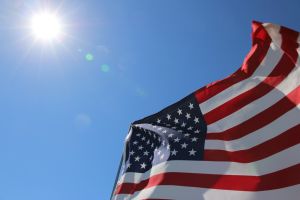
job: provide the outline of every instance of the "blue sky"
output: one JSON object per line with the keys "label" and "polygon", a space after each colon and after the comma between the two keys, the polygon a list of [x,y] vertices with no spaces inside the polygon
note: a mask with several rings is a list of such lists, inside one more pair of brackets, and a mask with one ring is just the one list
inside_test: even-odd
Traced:
{"label": "blue sky", "polygon": [[[46,3],[49,8],[57,9],[66,25],[65,30],[67,36],[59,42],[55,42],[51,45],[37,42],[31,37],[27,25],[30,18],[30,12],[36,12],[40,9],[42,1],[28,0],[1,0],[0,15],[0,153],[0,200],[85,200],[108,199],[112,188],[123,147],[123,142],[130,123],[160,110],[206,84],[225,77],[235,71],[241,64],[251,45],[251,20],[281,24],[300,31],[299,1],[259,1],[219,1],[139,0],[118,1],[86,0],[57,0]],[[88,53],[93,54],[93,60],[89,61],[85,58]]]}

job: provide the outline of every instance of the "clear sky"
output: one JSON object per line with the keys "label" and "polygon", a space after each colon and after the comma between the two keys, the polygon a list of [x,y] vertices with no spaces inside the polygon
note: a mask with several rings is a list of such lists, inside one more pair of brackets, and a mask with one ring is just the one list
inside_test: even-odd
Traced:
{"label": "clear sky", "polygon": [[40,12],[42,1],[28,0],[0,0],[0,15],[0,175],[0,200],[92,200],[109,199],[122,151],[124,139],[131,122],[158,111],[206,84],[225,77],[235,71],[241,64],[251,45],[251,20],[276,23],[300,30],[300,2],[296,0],[274,1],[270,0],[236,1],[211,0],[207,1],[193,0],[186,1],[174,0],[83,0],[55,0],[44,2],[44,6],[57,11],[64,25],[65,36],[58,41],[47,43],[39,41],[32,37],[28,26],[32,13]]}

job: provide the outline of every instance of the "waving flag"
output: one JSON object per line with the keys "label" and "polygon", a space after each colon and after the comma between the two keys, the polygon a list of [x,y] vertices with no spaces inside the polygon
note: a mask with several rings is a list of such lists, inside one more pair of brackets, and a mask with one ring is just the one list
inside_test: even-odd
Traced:
{"label": "waving flag", "polygon": [[207,85],[178,102],[155,114],[133,123],[126,139],[122,170],[114,192],[113,199],[181,199],[210,200],[215,199],[246,200],[280,200],[284,199],[295,200],[300,200],[300,68],[298,59],[299,49],[299,33],[290,29],[272,24],[253,22],[252,47],[241,68],[231,75],[223,80]]}

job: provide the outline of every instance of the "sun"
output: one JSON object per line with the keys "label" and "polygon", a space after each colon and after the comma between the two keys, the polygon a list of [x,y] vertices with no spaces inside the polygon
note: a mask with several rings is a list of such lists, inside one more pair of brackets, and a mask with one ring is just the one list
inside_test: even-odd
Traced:
{"label": "sun", "polygon": [[59,17],[57,14],[45,11],[44,12],[40,12],[32,15],[31,20],[31,28],[33,36],[38,40],[47,41],[59,40],[61,37],[63,32],[62,28],[62,23]]}

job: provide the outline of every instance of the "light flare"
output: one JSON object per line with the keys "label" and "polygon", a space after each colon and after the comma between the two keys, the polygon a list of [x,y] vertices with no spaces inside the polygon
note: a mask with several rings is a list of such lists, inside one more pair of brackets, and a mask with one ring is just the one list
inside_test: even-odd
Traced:
{"label": "light flare", "polygon": [[44,11],[44,12],[37,13],[32,16],[31,21],[31,26],[32,32],[35,38],[39,40],[48,41],[57,40],[61,38],[62,34],[62,25],[61,21],[58,16],[54,13],[52,13]]}

